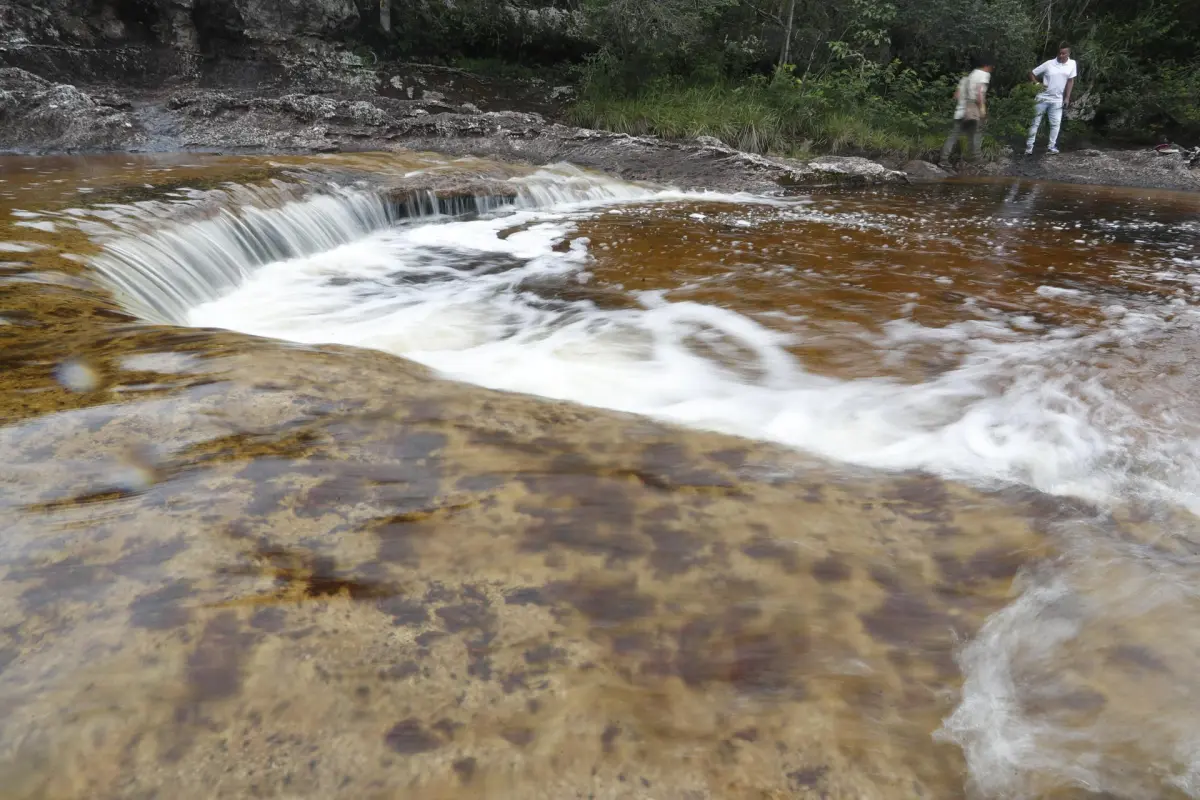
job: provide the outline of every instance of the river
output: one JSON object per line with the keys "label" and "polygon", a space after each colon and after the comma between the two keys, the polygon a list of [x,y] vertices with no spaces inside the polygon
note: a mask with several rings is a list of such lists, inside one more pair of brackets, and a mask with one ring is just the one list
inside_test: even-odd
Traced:
{"label": "river", "polygon": [[977,798],[1200,797],[1200,583],[1200,410],[1191,355],[1200,339],[1200,196],[1004,180],[762,196],[674,191],[556,165],[540,169],[415,153],[282,157],[140,156],[0,158],[0,343],[0,797],[734,797]]}

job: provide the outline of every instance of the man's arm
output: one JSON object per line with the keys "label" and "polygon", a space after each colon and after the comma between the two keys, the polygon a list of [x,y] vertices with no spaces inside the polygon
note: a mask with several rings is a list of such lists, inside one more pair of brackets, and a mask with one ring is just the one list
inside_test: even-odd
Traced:
{"label": "man's arm", "polygon": [[1040,76],[1047,70],[1047,63],[1042,63],[1030,72],[1030,78],[1033,83],[1041,83]]}
{"label": "man's arm", "polygon": [[1068,81],[1064,90],[1064,96],[1063,101],[1064,107],[1069,106],[1071,98],[1075,78],[1071,77]]}

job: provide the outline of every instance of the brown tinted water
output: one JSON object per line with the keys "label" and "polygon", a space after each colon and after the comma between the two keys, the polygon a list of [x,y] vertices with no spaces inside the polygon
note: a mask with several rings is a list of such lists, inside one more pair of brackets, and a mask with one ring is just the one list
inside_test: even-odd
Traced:
{"label": "brown tinted water", "polygon": [[[383,230],[347,231],[344,244],[247,271],[245,286],[197,287],[221,251],[237,261],[249,236],[266,248],[334,216],[330,206],[303,217],[296,206],[331,182],[392,198],[433,185],[461,192],[515,193],[532,170],[406,154],[275,159],[205,157],[0,159],[0,520],[0,797],[842,797],[1191,796],[1197,648],[1189,469],[1192,265],[1200,242],[1196,197],[1015,183],[836,193],[767,205],[744,198],[640,196],[601,178],[558,172],[528,200],[542,207],[461,219],[388,217]],[[250,205],[302,221],[294,227],[201,227]],[[599,187],[625,198],[599,208],[561,205]],[[155,289],[115,299],[114,274]],[[182,318],[163,297],[196,299]],[[684,409],[672,391],[705,404]]]}

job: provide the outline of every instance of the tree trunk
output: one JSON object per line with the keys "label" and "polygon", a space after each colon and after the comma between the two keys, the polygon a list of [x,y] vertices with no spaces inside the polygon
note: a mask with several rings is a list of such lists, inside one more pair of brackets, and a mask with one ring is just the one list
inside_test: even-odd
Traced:
{"label": "tree trunk", "polygon": [[782,47],[780,56],[779,65],[781,67],[788,63],[790,59],[790,47],[792,36],[796,0],[788,0],[788,9]]}

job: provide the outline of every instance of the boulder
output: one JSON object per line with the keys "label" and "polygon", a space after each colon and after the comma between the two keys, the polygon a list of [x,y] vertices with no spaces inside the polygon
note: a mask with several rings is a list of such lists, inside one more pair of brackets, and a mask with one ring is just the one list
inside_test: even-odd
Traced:
{"label": "boulder", "polygon": [[902,165],[901,169],[912,181],[932,181],[943,180],[952,176],[949,172],[939,166],[924,160],[912,160]]}

